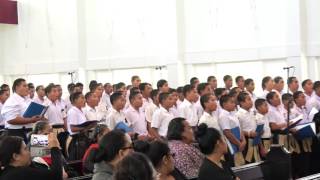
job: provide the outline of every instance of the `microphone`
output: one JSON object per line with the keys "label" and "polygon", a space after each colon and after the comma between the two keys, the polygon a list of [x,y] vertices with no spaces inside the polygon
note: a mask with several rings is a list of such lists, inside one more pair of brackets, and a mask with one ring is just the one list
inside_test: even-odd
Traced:
{"label": "microphone", "polygon": [[294,66],[290,66],[286,67],[283,67],[283,70],[294,68],[296,67]]}

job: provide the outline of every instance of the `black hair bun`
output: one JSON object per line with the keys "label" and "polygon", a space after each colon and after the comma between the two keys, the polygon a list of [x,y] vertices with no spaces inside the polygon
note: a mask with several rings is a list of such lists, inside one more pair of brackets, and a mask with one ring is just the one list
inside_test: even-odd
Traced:
{"label": "black hair bun", "polygon": [[197,137],[201,137],[205,135],[207,132],[208,127],[207,124],[203,123],[202,123],[198,126],[196,134]]}

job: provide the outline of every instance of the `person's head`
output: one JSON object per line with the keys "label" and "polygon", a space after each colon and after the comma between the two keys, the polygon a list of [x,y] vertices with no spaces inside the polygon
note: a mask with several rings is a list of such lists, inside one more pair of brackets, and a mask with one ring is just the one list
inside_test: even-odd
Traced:
{"label": "person's head", "polygon": [[313,91],[313,83],[311,79],[307,79],[302,82],[302,87],[304,91],[306,94],[310,94],[311,95]]}
{"label": "person's head", "polygon": [[131,94],[130,92],[129,99],[130,103],[132,106],[133,107],[137,109],[141,107],[142,107],[143,103],[143,97],[141,93],[139,92],[132,92]]}
{"label": "person's head", "polygon": [[193,87],[197,87],[198,86],[200,82],[198,78],[196,77],[192,77],[190,80],[190,85],[195,86]]}
{"label": "person's head", "polygon": [[169,92],[163,92],[159,94],[159,102],[161,105],[163,107],[168,110],[169,109],[174,105],[174,100],[172,96]]}
{"label": "person's head", "polygon": [[185,85],[183,89],[183,94],[185,98],[186,99],[191,102],[196,102],[198,99],[199,98],[196,88],[191,85]]}
{"label": "person's head", "polygon": [[149,98],[152,90],[152,88],[151,84],[147,83],[140,83],[139,88],[143,96],[143,97],[148,98]]}
{"label": "person's head", "polygon": [[253,107],[253,103],[251,98],[249,94],[247,92],[241,91],[243,92],[240,92],[237,99],[240,106],[242,108],[246,110],[248,110],[252,108]]}
{"label": "person's head", "polygon": [[83,92],[83,89],[84,85],[80,82],[79,82],[75,84],[75,88],[77,92]]}
{"label": "person's head", "polygon": [[269,91],[270,92],[273,88],[274,85],[273,80],[270,76],[267,76],[263,78],[262,81],[262,89],[265,90]]}
{"label": "person's head", "polygon": [[212,112],[216,110],[217,108],[217,100],[215,96],[211,94],[206,94],[202,96],[201,95],[200,101],[201,105],[205,111]]}
{"label": "person's head", "polygon": [[217,88],[217,80],[215,76],[209,76],[207,79],[207,83],[209,83],[211,87],[212,91],[213,90]]}
{"label": "person's head", "polygon": [[148,158],[144,154],[136,152],[133,153],[123,158],[123,160],[117,165],[114,176],[114,180],[151,180],[156,179],[157,175],[152,164]]}
{"label": "person's head", "polygon": [[105,83],[104,85],[104,89],[105,93],[109,95],[113,92],[113,88],[111,84],[109,83]]}
{"label": "person's head", "polygon": [[227,145],[224,139],[224,138],[218,130],[214,128],[207,128],[209,127],[205,124],[203,123],[198,126],[198,130],[196,134],[196,137],[197,141],[199,144],[200,149],[202,153],[208,156],[214,154],[218,154],[221,156],[227,153]]}
{"label": "person's head", "polygon": [[52,132],[52,128],[48,121],[39,121],[34,125],[33,129],[32,134],[41,135],[48,135]]}
{"label": "person's head", "polygon": [[271,105],[275,107],[279,106],[281,103],[281,101],[279,95],[275,92],[269,92],[266,97],[267,102]]}
{"label": "person's head", "polygon": [[90,91],[91,92],[92,92],[100,99],[102,97],[103,91],[103,87],[101,83],[97,83],[97,84],[92,85]]}
{"label": "person's head", "polygon": [[266,100],[261,98],[257,98],[259,99],[256,99],[255,103],[255,107],[258,112],[263,115],[267,114],[268,112],[268,105]]}
{"label": "person's head", "polygon": [[213,94],[213,89],[212,91],[211,87],[209,83],[200,83],[199,85],[198,83],[197,90],[198,94],[201,96],[207,94]]}
{"label": "person's head", "polygon": [[174,155],[170,153],[170,149],[167,143],[164,142],[159,140],[157,140],[152,142],[151,142],[149,146],[149,151],[148,149],[147,155],[151,161],[153,165],[159,173],[165,173],[166,175],[170,173],[174,170],[174,161],[173,157]]}
{"label": "person's head", "polygon": [[181,86],[177,88],[178,97],[180,101],[183,101],[184,99],[183,91],[183,87]]}
{"label": "person's head", "polygon": [[173,99],[174,105],[176,105],[176,103],[179,98],[179,96],[176,89],[171,88],[170,87],[169,92],[171,95]]}
{"label": "person's head", "polygon": [[85,99],[84,95],[80,92],[77,92],[70,95],[70,101],[72,105],[80,109],[81,108],[85,107]]}
{"label": "person's head", "polygon": [[91,80],[89,83],[89,91],[93,85],[99,83],[95,80]]}
{"label": "person's head", "polygon": [[293,95],[293,97],[295,104],[299,107],[305,106],[306,102],[305,96],[303,92],[301,91],[296,91]]}
{"label": "person's head", "polygon": [[9,97],[9,95],[10,95],[8,90],[2,89],[0,91],[0,103],[4,104],[5,102]]}
{"label": "person's head", "polygon": [[315,81],[313,85],[313,89],[316,95],[320,97],[320,81]]}
{"label": "person's head", "polygon": [[19,78],[15,80],[12,86],[12,90],[15,94],[16,93],[21,96],[24,97],[29,95],[29,91],[28,86],[25,79]]}
{"label": "person's head", "polygon": [[35,88],[33,83],[28,83],[28,85],[27,83],[29,96],[32,100],[34,98]]}
{"label": "person's head", "polygon": [[169,90],[169,86],[167,80],[161,79],[157,82],[157,87],[160,92],[168,92]]}
{"label": "person's head", "polygon": [[140,89],[137,87],[132,87],[129,91],[131,92],[129,94],[136,92],[137,93],[141,93]]}
{"label": "person's head", "polygon": [[75,85],[74,83],[69,83],[67,86],[68,91],[70,95],[73,93],[74,93]]}
{"label": "person's head", "polygon": [[60,100],[61,98],[63,93],[62,88],[60,84],[56,84],[57,90],[58,88],[58,92],[59,96],[58,94]]}
{"label": "person's head", "polygon": [[110,97],[110,101],[114,109],[119,111],[123,109],[125,106],[126,100],[123,94],[121,93],[123,92],[114,92]]}
{"label": "person's head", "polygon": [[36,87],[36,92],[39,98],[40,97],[41,98],[45,96],[45,90],[43,85],[40,85]]}
{"label": "person's head", "polygon": [[0,87],[1,90],[5,90],[10,91],[10,88],[8,84],[2,84]]}
{"label": "person's head", "polygon": [[216,88],[214,91],[214,93],[218,100],[222,97],[221,96],[229,94],[228,93],[226,88]]}
{"label": "person's head", "polygon": [[141,80],[139,76],[135,75],[131,77],[131,83],[133,87],[139,87],[139,86],[141,82]]}
{"label": "person's head", "polygon": [[127,88],[126,87],[125,83],[121,82],[120,82],[116,84],[115,87],[115,92],[118,91],[116,92],[120,92],[124,95],[126,95]]}
{"label": "person's head", "polygon": [[239,94],[242,90],[238,87],[233,87],[230,91],[228,95],[232,96],[237,103],[237,98]]}
{"label": "person's head", "polygon": [[233,83],[232,81],[233,81],[231,76],[229,75],[225,75],[223,78],[223,79],[225,86],[226,89],[230,89],[232,87]]}
{"label": "person's head", "polygon": [[59,97],[59,92],[57,86],[52,83],[50,84],[44,89],[45,93],[48,98],[49,99],[53,102],[55,102]]}
{"label": "person's head", "polygon": [[237,85],[237,87],[238,87],[243,90],[244,90],[244,77],[242,76],[237,76],[235,80]]}
{"label": "person's head", "polygon": [[284,84],[285,86],[283,78],[279,76],[276,76],[273,81],[274,81],[274,89],[278,91],[279,92],[281,92],[284,88]]}
{"label": "person's head", "polygon": [[220,102],[220,106],[227,111],[229,111],[230,112],[235,110],[236,108],[236,103],[233,97],[229,95],[223,95],[222,97],[221,95]]}
{"label": "person's head", "polygon": [[22,138],[15,136],[6,136],[1,139],[0,146],[0,163],[2,167],[14,166],[16,167],[29,166],[31,163],[31,156],[29,151],[28,148],[24,142]]}
{"label": "person's head", "polygon": [[94,107],[98,106],[99,102],[99,98],[95,93],[91,92],[88,92],[85,94],[85,98],[87,105],[93,108],[96,108]]}
{"label": "person's head", "polygon": [[133,146],[132,148],[132,143],[130,137],[122,131],[120,130],[112,130],[101,138],[99,142],[99,147],[96,153],[95,160],[96,164],[103,161],[107,163],[111,163],[111,161],[114,166],[126,156],[132,152]]}
{"label": "person's head", "polygon": [[282,95],[282,102],[285,109],[293,108],[294,104],[293,102],[293,98],[292,94],[288,93],[286,93]]}
{"label": "person's head", "polygon": [[291,76],[290,78],[289,76],[287,83],[290,90],[290,91],[294,93],[295,92],[299,89],[299,83],[296,77]]}
{"label": "person's head", "polygon": [[178,140],[182,141],[187,144],[192,144],[190,143],[194,142],[194,136],[192,128],[186,120],[186,119],[179,117],[178,117],[171,120],[168,126],[167,137],[168,140]]}
{"label": "person's head", "polygon": [[100,142],[100,141],[104,135],[105,135],[110,132],[110,129],[106,126],[108,125],[102,124],[98,124],[94,129],[93,137],[94,143]]}
{"label": "person's head", "polygon": [[149,141],[145,140],[138,140],[140,139],[136,140],[133,143],[133,147],[135,152],[139,152],[145,154],[147,154],[149,150],[150,145]]}
{"label": "person's head", "polygon": [[253,80],[254,79],[249,78],[244,81],[244,85],[247,91],[251,93],[255,90],[255,84]]}
{"label": "person's head", "polygon": [[157,89],[153,89],[150,94],[151,95],[151,99],[152,99],[154,104],[158,105],[159,103],[159,90]]}

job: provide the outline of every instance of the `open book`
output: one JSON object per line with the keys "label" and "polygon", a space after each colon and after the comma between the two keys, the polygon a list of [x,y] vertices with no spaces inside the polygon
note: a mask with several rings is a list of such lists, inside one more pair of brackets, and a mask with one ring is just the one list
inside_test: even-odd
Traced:
{"label": "open book", "polygon": [[48,106],[44,106],[40,104],[33,102],[32,101],[26,110],[23,115],[24,118],[30,118],[34,116],[43,116],[46,112],[48,108]]}
{"label": "open book", "polygon": [[301,124],[303,125],[298,125],[295,127],[297,131],[297,133],[295,135],[296,138],[301,140],[307,138],[312,137],[316,135],[316,127],[314,122],[310,122],[312,123]]}
{"label": "open book", "polygon": [[257,135],[253,140],[253,145],[257,145],[261,143],[261,134],[264,129],[264,124],[259,124],[258,126],[257,124],[256,131]]}

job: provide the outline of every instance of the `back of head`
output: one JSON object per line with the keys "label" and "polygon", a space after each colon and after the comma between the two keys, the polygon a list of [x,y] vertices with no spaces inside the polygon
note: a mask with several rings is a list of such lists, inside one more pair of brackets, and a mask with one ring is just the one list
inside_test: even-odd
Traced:
{"label": "back of head", "polygon": [[170,151],[168,144],[162,141],[156,140],[158,141],[153,141],[150,145],[149,150],[147,154],[147,155],[151,161],[154,167],[156,167],[160,166],[161,161],[164,156],[169,155]]}
{"label": "back of head", "polygon": [[198,126],[198,129],[196,133],[196,137],[197,141],[199,144],[200,149],[202,153],[208,155],[214,152],[215,146],[220,138],[221,140],[221,135],[219,131],[217,129],[213,128],[207,128],[209,127],[205,124],[203,123]]}
{"label": "back of head", "polygon": [[182,134],[184,131],[184,125],[183,123],[186,119],[179,117],[172,119],[169,124],[168,126],[167,137],[168,140],[182,140]]}

